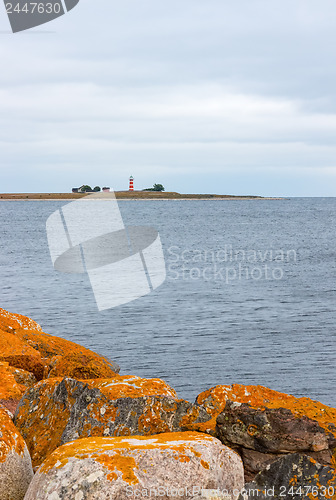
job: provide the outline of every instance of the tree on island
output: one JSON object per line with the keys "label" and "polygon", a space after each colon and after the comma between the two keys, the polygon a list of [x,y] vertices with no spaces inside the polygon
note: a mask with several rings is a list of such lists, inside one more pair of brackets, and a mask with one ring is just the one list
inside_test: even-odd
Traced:
{"label": "tree on island", "polygon": [[95,192],[100,192],[101,190],[102,189],[98,186],[95,186],[93,190]]}
{"label": "tree on island", "polygon": [[148,188],[143,190],[144,191],[152,191],[161,192],[165,191],[164,185],[155,183],[152,188]]}
{"label": "tree on island", "polygon": [[82,187],[81,185],[80,192],[91,192],[93,191],[91,187],[88,185],[83,185]]}

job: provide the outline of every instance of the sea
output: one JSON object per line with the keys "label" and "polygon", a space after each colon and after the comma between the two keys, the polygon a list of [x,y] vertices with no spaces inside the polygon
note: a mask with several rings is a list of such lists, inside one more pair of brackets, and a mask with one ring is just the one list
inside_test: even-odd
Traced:
{"label": "sea", "polygon": [[81,344],[119,363],[121,374],[133,374],[148,378],[161,378],[174,387],[180,397],[192,401],[200,392],[219,384],[246,384],[261,385],[297,396],[307,396],[336,408],[336,198],[290,198],[278,200],[120,200],[118,204],[125,226],[152,226],[159,232],[165,260],[166,278],[162,285],[137,300],[102,311],[98,310],[88,276],[84,274],[66,274],[54,270],[49,251],[46,230],[46,221],[50,215],[70,201],[46,200],[0,200],[0,306],[10,311],[31,317],[41,325],[44,331]]}

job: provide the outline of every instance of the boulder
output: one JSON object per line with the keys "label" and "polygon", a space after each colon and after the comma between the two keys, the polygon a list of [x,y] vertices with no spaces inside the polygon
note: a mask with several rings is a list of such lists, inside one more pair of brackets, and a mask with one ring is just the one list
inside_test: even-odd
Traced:
{"label": "boulder", "polygon": [[24,500],[89,500],[97,499],[122,500],[149,497],[157,497],[163,500],[199,498],[201,490],[217,489],[226,492],[226,499],[235,499],[243,486],[243,469],[240,457],[213,437],[195,432],[157,434],[149,437],[90,438],[78,440],[64,445],[53,452],[37,471]]}
{"label": "boulder", "polygon": [[0,362],[9,362],[9,365],[32,373],[40,381],[43,377],[45,364],[41,358],[41,354],[25,342],[20,339],[15,333],[9,333],[5,331],[0,331],[1,340],[0,353]]}
{"label": "boulder", "polygon": [[[307,452],[324,465],[336,466],[336,410],[323,404],[305,397],[299,398],[285,394],[260,386],[246,386],[235,384],[231,386],[220,385],[212,388],[200,394],[195,401],[207,411],[211,418],[208,422],[194,425],[192,429],[210,433],[235,447],[242,456],[246,474],[248,480],[279,457],[279,453]],[[244,425],[238,416],[244,412]],[[265,422],[270,419],[269,428]],[[240,439],[239,443],[230,442]],[[224,420],[226,412],[228,420]]]}
{"label": "boulder", "polygon": [[[38,380],[51,376],[69,376],[83,379],[98,378],[110,378],[116,375],[120,369],[118,365],[104,357],[89,350],[75,343],[43,332],[40,325],[29,318],[8,312],[0,308],[0,334],[4,339],[4,343],[0,348],[0,361],[8,361],[10,365],[33,373]],[[39,361],[38,366],[33,366],[30,357]],[[21,359],[24,353],[25,358]]]}
{"label": "boulder", "polygon": [[26,445],[22,437],[15,427],[7,411],[0,407],[0,496],[1,500],[22,500],[33,477],[33,471],[30,456]]}
{"label": "boulder", "polygon": [[9,366],[9,362],[0,362],[0,400],[20,399],[24,391],[21,385],[19,385],[15,379],[14,375],[12,371],[13,368]]}
{"label": "boulder", "polygon": [[326,432],[317,422],[305,416],[299,417],[294,416],[291,410],[283,408],[272,409],[268,408],[254,408],[247,404],[236,403],[228,401],[223,412],[217,417],[217,435],[221,438],[237,445],[264,453],[290,453],[310,451],[317,452],[333,449],[336,445],[336,439],[331,432]]}
{"label": "boulder", "polygon": [[234,384],[232,385],[219,385],[212,388],[199,394],[196,399],[196,403],[205,408],[209,415],[216,418],[223,411],[228,400],[239,403],[246,403],[256,408],[285,408],[289,409],[296,415],[300,417],[304,415],[313,420],[317,420],[322,427],[330,428],[329,430],[336,433],[336,409],[305,397],[297,398],[291,395],[286,394],[258,385],[257,386],[249,385]]}
{"label": "boulder", "polygon": [[119,375],[111,379],[103,379],[87,380],[86,382],[89,387],[98,389],[110,399],[118,399],[123,397],[156,396],[158,395],[172,397],[170,398],[178,399],[178,397],[175,390],[164,381],[158,378],[148,379],[132,375],[119,376]]}
{"label": "boulder", "polygon": [[319,464],[312,458],[308,456],[297,454],[291,454],[280,458],[258,474],[252,482],[245,484],[244,490],[238,500],[249,500],[258,498],[258,500],[281,500],[285,499],[298,500],[309,500],[314,499],[319,500],[336,499],[336,473],[335,469]]}
{"label": "boulder", "polygon": [[48,374],[48,378],[63,377],[67,376],[68,377],[80,379],[84,379],[107,378],[115,376],[119,371],[119,367],[116,365],[91,352],[85,352],[83,347],[79,352],[71,352],[68,354],[54,356],[50,361],[50,369]]}
{"label": "boulder", "polygon": [[[278,454],[294,453],[298,452],[312,454],[324,464],[330,465],[333,458],[333,451],[336,446],[336,438],[331,432],[321,427],[317,421],[311,419],[304,415],[300,417],[293,414],[291,410],[283,408],[255,408],[248,404],[227,401],[224,411],[217,417],[217,436],[225,444],[239,450],[243,458],[246,471],[252,474],[259,472],[258,467],[262,467],[276,459]],[[253,450],[254,454],[249,454],[248,450]],[[256,457],[261,463],[256,462]]]}
{"label": "boulder", "polygon": [[120,367],[115,363],[107,358],[71,341],[45,333],[41,331],[33,331],[21,329],[15,331],[15,335],[28,344],[40,353],[42,357],[46,359],[49,365],[48,372],[52,371],[50,377],[59,376],[76,376],[83,379],[96,378],[107,378],[112,377],[120,371]]}
{"label": "boulder", "polygon": [[157,379],[149,380],[136,377],[118,377],[118,381],[113,379],[107,380],[78,381],[73,379],[48,379],[40,382],[25,393],[15,413],[15,423],[26,440],[34,465],[40,465],[45,458],[60,445],[79,438],[97,436],[147,435],[188,429],[195,422],[203,421],[210,418],[205,410],[184,400],[178,400],[174,391],[162,381]]}
{"label": "boulder", "polygon": [[4,309],[0,308],[0,329],[9,333],[11,333],[15,330],[21,329],[25,330],[42,331],[41,326],[36,322],[30,318],[25,316],[8,312]]}
{"label": "boulder", "polygon": [[27,389],[36,383],[36,378],[32,373],[10,366],[8,362],[0,362],[0,403],[2,404],[12,412],[14,412],[22,396]]}
{"label": "boulder", "polygon": [[3,362],[3,360],[0,364],[0,399],[21,398],[22,394],[29,388],[33,386],[37,381],[33,373],[17,368],[10,366],[8,362]]}

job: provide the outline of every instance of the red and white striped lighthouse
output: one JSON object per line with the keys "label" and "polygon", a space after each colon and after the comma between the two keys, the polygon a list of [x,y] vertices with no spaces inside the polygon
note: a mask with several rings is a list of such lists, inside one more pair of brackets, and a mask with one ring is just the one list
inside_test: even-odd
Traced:
{"label": "red and white striped lighthouse", "polygon": [[129,191],[134,191],[133,178],[133,176],[130,176],[129,183]]}

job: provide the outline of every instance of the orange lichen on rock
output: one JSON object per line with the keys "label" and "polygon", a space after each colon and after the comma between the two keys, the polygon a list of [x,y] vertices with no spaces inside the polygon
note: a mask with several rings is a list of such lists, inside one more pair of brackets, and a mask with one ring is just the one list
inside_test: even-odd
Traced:
{"label": "orange lichen on rock", "polygon": [[8,368],[9,371],[13,376],[17,384],[21,387],[22,391],[24,391],[31,387],[37,383],[37,380],[33,373],[31,372],[10,366]]}
{"label": "orange lichen on rock", "polygon": [[336,469],[336,449],[335,451],[332,458],[331,463],[330,465],[332,465],[330,466]]}
{"label": "orange lichen on rock", "polygon": [[282,498],[298,498],[315,500],[320,499],[336,499],[336,472],[328,466],[323,466],[317,461],[308,456],[296,453],[297,454],[283,455],[275,461],[263,469],[252,481],[245,484],[246,493],[243,497],[247,500],[251,500],[260,497],[265,498],[265,491],[270,493],[266,497],[275,499]]}
{"label": "orange lichen on rock", "polygon": [[19,456],[23,456],[25,448],[25,443],[22,437],[13,423],[11,419],[6,411],[0,408],[0,463],[4,463],[6,460],[9,453],[16,452]]}
{"label": "orange lichen on rock", "polygon": [[35,321],[28,317],[17,314],[11,313],[1,308],[0,309],[0,329],[9,333],[10,333],[14,330],[22,329],[27,330],[31,330],[42,331],[41,326]]}
{"label": "orange lichen on rock", "polygon": [[8,362],[12,366],[33,373],[37,379],[42,379],[44,372],[44,363],[41,358],[41,354],[25,342],[20,339],[15,333],[9,333],[6,331],[0,331],[1,340],[0,351],[0,361]]}
{"label": "orange lichen on rock", "polygon": [[[230,400],[239,403],[246,403],[255,408],[261,408],[265,407],[274,409],[281,408],[289,409],[298,419],[305,416],[318,422],[319,424],[326,432],[331,433],[336,437],[336,409],[305,397],[299,398],[289,395],[261,386],[233,384],[234,385],[220,385],[212,388],[200,394],[196,400],[197,404],[202,405],[212,417],[212,427],[215,426],[216,418],[224,409],[227,401]],[[209,425],[210,421],[205,424]]]}
{"label": "orange lichen on rock", "polygon": [[114,436],[147,435],[183,430],[189,430],[187,426],[195,421],[203,421],[209,418],[205,410],[200,407],[195,408],[191,403],[170,397],[176,393],[160,379],[150,380],[127,376],[117,376],[113,379],[79,380],[58,377],[41,381],[25,393],[15,414],[15,423],[25,438],[32,457],[34,467],[40,465],[47,455],[60,445],[75,439],[97,436]]}
{"label": "orange lichen on rock", "polygon": [[33,373],[39,381],[45,377],[68,376],[84,379],[97,378],[109,378],[115,376],[119,370],[118,366],[106,358],[70,341],[44,333],[39,325],[29,318],[16,314],[11,313],[0,308],[0,334],[3,340],[0,350],[0,360],[7,361],[11,365]]}
{"label": "orange lichen on rock", "polygon": [[167,383],[160,379],[156,378],[152,379],[148,379],[130,375],[124,376],[117,375],[112,379],[99,380],[101,379],[86,381],[90,388],[98,388],[109,400],[118,399],[122,397],[128,397],[135,398],[143,396],[154,396],[159,395],[171,397],[177,399],[177,395],[174,389],[170,387]]}
{"label": "orange lichen on rock", "polygon": [[[106,438],[101,437],[81,439],[65,444],[54,451],[39,468],[27,492],[26,500],[46,500],[52,496],[70,498],[76,490],[76,498],[108,498],[115,499],[138,498],[142,491],[152,492],[149,496],[156,496],[155,491],[163,490],[167,492],[184,490],[192,491],[196,484],[199,490],[212,486],[227,490],[230,497],[235,498],[234,490],[240,491],[244,484],[244,479],[242,463],[238,455],[214,438],[194,432],[175,432],[147,437],[141,436]],[[177,494],[166,493],[162,498],[175,498]]]}
{"label": "orange lichen on rock", "polygon": [[[39,331],[32,331],[20,329],[15,332],[18,337],[41,353],[42,357],[47,358],[51,364],[51,370],[50,377],[61,376],[77,376],[84,379],[91,378],[104,378],[113,377],[120,368],[103,356],[96,353],[76,343]],[[80,367],[83,362],[84,366]]]}
{"label": "orange lichen on rock", "polygon": [[[45,461],[39,469],[39,473],[46,473],[53,468],[60,468],[67,464],[70,458],[75,458],[81,460],[88,458],[92,458],[103,463],[107,450],[115,453],[116,459],[111,468],[111,463],[110,459],[106,459],[105,466],[112,472],[116,471],[116,463],[122,451],[129,453],[144,450],[151,450],[155,449],[164,450],[172,450],[174,458],[185,460],[184,458],[201,457],[196,445],[207,443],[212,443],[213,438],[206,434],[202,434],[197,432],[176,432],[174,433],[165,433],[149,436],[137,436],[108,438],[100,437],[80,439],[66,444],[56,449]],[[130,481],[134,479],[129,477],[129,461],[122,461],[117,470],[127,475]],[[131,460],[134,471],[134,460]]]}
{"label": "orange lichen on rock", "polygon": [[16,401],[20,400],[27,388],[32,387],[36,382],[36,378],[33,373],[17,368],[10,366],[8,362],[0,362],[0,400],[11,401]]}
{"label": "orange lichen on rock", "polygon": [[[15,424],[22,434],[26,442],[31,455],[32,461],[34,466],[40,463],[49,452],[59,446],[59,440],[70,414],[69,408],[65,405],[55,405],[53,401],[52,396],[56,383],[61,382],[62,378],[56,379],[44,380],[35,385],[33,390],[38,390],[39,387],[43,387],[43,391],[39,391],[39,400],[35,402],[35,406],[30,405],[25,399],[22,400],[16,414]],[[44,412],[50,418],[34,418],[35,412],[38,408],[38,404],[43,405]],[[32,425],[21,426],[21,420],[25,419],[28,414],[32,420]],[[44,416],[39,414],[40,417]]]}
{"label": "orange lichen on rock", "polygon": [[93,454],[92,458],[112,472],[107,475],[107,479],[111,481],[115,480],[118,476],[117,471],[121,472],[121,476],[124,481],[131,485],[139,483],[138,479],[134,473],[134,471],[137,467],[134,457],[120,455],[122,454],[117,452],[112,456],[105,454]]}
{"label": "orange lichen on rock", "polygon": [[159,432],[166,433],[170,431],[168,424],[162,417],[162,401],[156,401],[153,405],[148,398],[147,403],[147,407],[146,411],[142,414],[138,420],[138,424],[139,432],[145,434],[155,434]]}
{"label": "orange lichen on rock", "polygon": [[47,377],[60,377],[65,376],[80,379],[110,378],[115,376],[116,372],[104,358],[89,351],[85,352],[81,346],[77,346],[80,347],[79,352],[72,352],[61,356],[59,355],[52,358],[50,364],[51,369]]}
{"label": "orange lichen on rock", "polygon": [[[322,484],[318,473],[316,472],[311,478],[311,482],[313,482],[316,489],[314,492],[309,492],[307,496],[311,500],[316,500],[317,496],[316,494],[312,494],[317,492],[322,493],[323,498],[332,500],[336,500],[336,470],[332,474],[325,477],[322,479],[326,480],[326,484]],[[317,465],[317,463],[312,457],[307,457],[312,464]]]}
{"label": "orange lichen on rock", "polygon": [[190,430],[197,431],[199,432],[208,434],[212,436],[216,436],[216,426],[217,414],[215,414],[215,415],[205,422],[201,422],[193,423],[191,422],[186,425],[186,428]]}
{"label": "orange lichen on rock", "polygon": [[11,370],[9,366],[9,363],[5,362],[0,362],[0,399],[8,400],[11,399],[20,399],[23,393],[27,388],[17,383]]}
{"label": "orange lichen on rock", "polygon": [[199,418],[200,408],[195,405],[192,409],[193,410],[189,413],[183,416],[180,421],[180,424],[182,428],[189,428],[189,426],[196,425],[202,425],[200,424],[195,424],[193,423],[197,420],[198,416]]}

